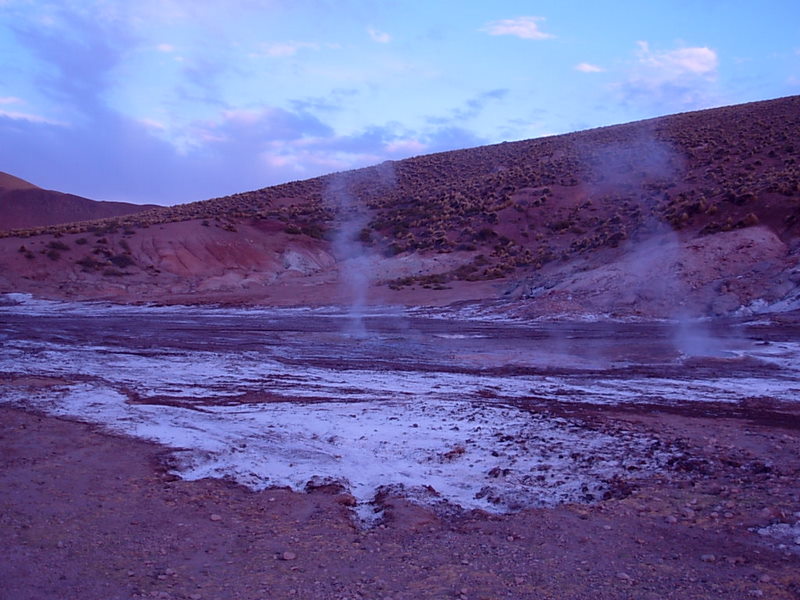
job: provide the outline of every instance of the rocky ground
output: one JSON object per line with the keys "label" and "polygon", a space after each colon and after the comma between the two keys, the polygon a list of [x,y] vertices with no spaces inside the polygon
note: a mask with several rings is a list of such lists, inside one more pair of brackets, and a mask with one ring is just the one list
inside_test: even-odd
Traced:
{"label": "rocky ground", "polygon": [[4,541],[0,549],[0,599],[235,599],[300,598],[331,599],[506,598],[599,599],[800,598],[800,458],[796,450],[800,436],[800,411],[779,407],[621,410],[609,407],[573,408],[571,412],[602,428],[621,428],[647,433],[682,449],[684,458],[632,488],[621,482],[608,499],[593,505],[569,505],[496,516],[481,512],[432,511],[393,497],[384,498],[385,520],[367,531],[355,527],[348,511],[349,496],[331,487],[304,494],[278,488],[257,492],[220,480],[182,481],[167,473],[165,449],[145,442],[112,436],[86,425],[5,407],[0,408],[0,533]]}
{"label": "rocky ground", "polygon": [[[454,324],[433,327],[435,336],[412,335],[403,348],[388,329],[380,353],[356,357],[353,343],[318,346],[329,324],[296,330],[260,321],[246,328],[226,323],[185,319],[189,330],[151,316],[116,315],[89,312],[58,330],[61,307],[33,312],[22,325],[0,319],[3,359],[0,387],[0,599],[221,599],[310,598],[325,600],[451,598],[482,599],[800,598],[800,416],[793,354],[769,378],[770,361],[723,354],[726,364],[694,361],[686,347],[709,341],[690,316],[740,318],[765,314],[772,338],[746,337],[748,344],[781,348],[796,343],[800,299],[800,181],[797,146],[786,142],[798,126],[797,97],[561,136],[442,154],[106,221],[0,234],[0,293],[25,292],[40,298],[138,303],[270,306],[348,305],[354,315],[371,305],[450,306]],[[595,430],[650,435],[676,451],[667,467],[614,482],[606,499],[594,504],[565,504],[501,515],[447,508],[424,509],[398,497],[383,496],[384,520],[371,529],[358,528],[351,514],[352,497],[333,485],[304,494],[280,488],[254,492],[226,480],[183,481],[170,474],[170,450],[69,420],[67,411],[59,418],[34,412],[50,408],[52,387],[106,385],[133,406],[132,381],[146,397],[138,408],[186,399],[205,377],[217,399],[242,393],[243,362],[249,355],[252,393],[232,402],[278,401],[268,384],[288,391],[282,401],[299,403],[299,389],[319,387],[357,402],[379,373],[388,395],[412,394],[404,386],[416,380],[432,396],[453,383],[452,375],[508,374],[510,383],[535,374],[538,387],[514,394],[509,385],[453,387],[446,401],[472,402],[462,390],[500,404],[582,420]],[[502,330],[465,336],[459,314],[514,317],[526,323],[567,316],[599,326],[588,333]],[[653,317],[673,322],[673,336],[651,329],[601,323],[608,316],[630,323]],[[339,187],[363,203],[354,216],[327,197]],[[259,369],[272,361],[288,369],[266,380]],[[595,366],[598,343],[614,367]],[[650,360],[658,341],[669,341],[658,361]],[[316,360],[318,381],[304,372]],[[361,388],[346,391],[362,370]],[[581,405],[588,394],[604,404]]]}

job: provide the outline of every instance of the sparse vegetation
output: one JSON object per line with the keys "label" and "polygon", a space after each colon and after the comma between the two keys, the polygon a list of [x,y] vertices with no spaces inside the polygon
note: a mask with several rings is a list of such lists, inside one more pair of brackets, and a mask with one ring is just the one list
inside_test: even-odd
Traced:
{"label": "sparse vegetation", "polygon": [[111,256],[108,260],[117,267],[123,269],[136,263],[129,254],[116,254],[118,255]]}
{"label": "sparse vegetation", "polygon": [[[173,207],[158,208],[117,218],[0,234],[26,238],[45,233],[55,235],[94,233],[97,245],[128,250],[118,238],[120,232],[127,237],[144,227],[197,218],[203,226],[237,232],[239,223],[277,222],[291,235],[331,240],[343,217],[337,194],[346,193],[360,208],[365,221],[357,240],[388,256],[406,252],[470,252],[483,254],[486,264],[471,263],[448,274],[392,281],[392,285],[443,285],[450,281],[503,277],[522,270],[537,269],[555,259],[620,246],[657,226],[667,225],[676,230],[707,234],[765,224],[786,235],[800,228],[800,155],[800,146],[793,141],[800,133],[800,97],[683,114],[649,121],[597,129],[572,134],[427,155],[396,162]],[[110,252],[100,258],[108,263],[116,254]],[[76,245],[87,244],[85,236],[74,240]],[[68,248],[48,247],[57,254]]]}
{"label": "sparse vegetation", "polygon": [[52,240],[47,244],[47,248],[57,251],[65,251],[69,250],[69,246],[62,242],[58,240]]}

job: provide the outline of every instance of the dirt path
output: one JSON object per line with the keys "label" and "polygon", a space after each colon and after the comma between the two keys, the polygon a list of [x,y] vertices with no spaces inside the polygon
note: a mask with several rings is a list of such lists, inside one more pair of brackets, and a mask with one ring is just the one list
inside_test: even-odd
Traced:
{"label": "dirt path", "polygon": [[573,505],[497,517],[481,513],[437,515],[394,498],[387,498],[385,525],[365,532],[354,528],[347,512],[348,496],[332,489],[303,494],[280,489],[256,493],[223,481],[180,482],[166,472],[167,451],[148,443],[110,436],[89,426],[0,407],[0,581],[0,598],[7,600],[109,600],[138,598],[259,600],[268,598],[373,599],[465,598],[470,599],[585,599],[800,598],[800,545],[749,531],[775,523],[777,533],[800,520],[798,430],[756,424],[745,420],[626,413],[595,415],[600,425],[656,431],[662,439],[684,445],[687,459],[628,494],[621,484],[618,496],[593,506]]}

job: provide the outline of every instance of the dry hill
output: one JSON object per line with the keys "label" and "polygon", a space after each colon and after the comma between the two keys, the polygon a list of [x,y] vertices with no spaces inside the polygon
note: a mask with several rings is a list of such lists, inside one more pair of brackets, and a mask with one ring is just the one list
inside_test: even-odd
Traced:
{"label": "dry hill", "polygon": [[0,171],[0,230],[13,230],[24,229],[121,216],[156,207],[152,205],[138,205],[120,202],[96,201],[74,195],[51,190],[46,190],[24,180]]}
{"label": "dry hill", "polygon": [[0,246],[0,288],[79,298],[103,297],[126,301],[220,301],[285,304],[354,301],[440,303],[466,299],[502,300],[508,310],[528,314],[589,312],[650,315],[725,314],[752,305],[791,308],[797,296],[800,197],[800,96],[695,112],[563,135],[429,155],[239,194],[107,220],[8,233]]}

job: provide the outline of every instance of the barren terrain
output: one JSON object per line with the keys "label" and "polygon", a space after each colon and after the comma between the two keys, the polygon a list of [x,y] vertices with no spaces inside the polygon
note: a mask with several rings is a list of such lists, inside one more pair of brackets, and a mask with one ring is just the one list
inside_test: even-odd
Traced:
{"label": "barren terrain", "polygon": [[800,96],[676,115],[571,134],[430,155],[175,207],[153,209],[125,217],[6,232],[0,237],[0,292],[30,292],[47,298],[112,299],[118,302],[215,303],[290,305],[359,303],[424,305],[476,299],[517,302],[514,311],[533,314],[596,313],[676,318],[682,315],[728,315],[762,305],[772,310],[797,304],[800,173]]}
{"label": "barren terrain", "polygon": [[[235,599],[622,599],[800,598],[800,207],[800,96],[544,138],[426,156],[176,207],[154,208],[129,216],[0,231],[0,599]],[[5,174],[0,183],[23,193],[39,189]]]}
{"label": "barren terrain", "polygon": [[0,231],[17,230],[26,230],[31,228],[120,216],[155,208],[155,205],[138,205],[120,202],[96,201],[74,195],[40,188],[32,183],[0,171]]}
{"label": "barren terrain", "polygon": [[342,310],[136,307],[50,303],[12,295],[3,309],[3,482],[4,574],[8,598],[582,598],[797,598],[800,527],[798,432],[797,320],[795,315],[710,322],[513,321],[482,317],[478,308],[409,310],[383,308],[356,314]]}

